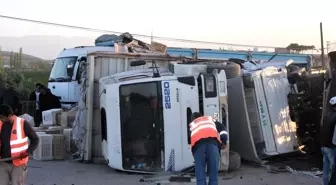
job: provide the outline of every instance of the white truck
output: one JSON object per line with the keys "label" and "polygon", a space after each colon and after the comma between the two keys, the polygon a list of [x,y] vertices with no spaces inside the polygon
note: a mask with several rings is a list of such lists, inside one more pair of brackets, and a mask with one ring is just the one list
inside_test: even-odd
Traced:
{"label": "white truck", "polygon": [[80,46],[75,48],[67,49],[63,49],[57,57],[53,65],[50,75],[48,83],[48,87],[54,95],[56,95],[60,100],[62,107],[69,107],[74,104],[78,102],[81,90],[81,82],[80,80],[81,76],[80,71],[81,65],[86,59],[88,53],[99,51],[106,52],[110,51],[111,52],[115,51],[115,47],[91,46]]}

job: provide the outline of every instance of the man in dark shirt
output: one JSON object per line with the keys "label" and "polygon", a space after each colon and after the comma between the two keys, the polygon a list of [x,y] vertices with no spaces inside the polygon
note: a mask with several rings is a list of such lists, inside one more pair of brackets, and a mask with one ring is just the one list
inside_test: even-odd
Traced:
{"label": "man in dark shirt", "polygon": [[2,94],[2,96],[0,98],[0,104],[5,104],[9,105],[13,109],[15,113],[19,112],[20,108],[20,101],[19,94],[15,89],[13,85],[9,82],[7,82],[7,87]]}
{"label": "man in dark shirt", "polygon": [[333,172],[335,168],[336,152],[336,145],[333,144],[332,140],[334,132],[336,121],[336,97],[332,97],[329,102],[333,108],[333,112],[329,115],[327,122],[322,125],[321,132],[321,149],[323,156],[323,183],[324,185],[328,185],[329,179],[329,172],[330,168]]}
{"label": "man in dark shirt", "polygon": [[56,96],[51,93],[50,89],[46,88],[47,87],[43,87],[39,90],[41,91],[40,100],[40,109],[42,112],[48,110],[52,109],[61,108],[61,104],[60,101]]}
{"label": "man in dark shirt", "polygon": [[[23,123],[23,133],[19,126],[14,129],[13,125],[17,125],[21,123],[19,120],[23,118],[18,118],[15,116],[11,107],[7,105],[0,105],[0,118],[1,122],[0,133],[0,158],[2,159],[9,158],[9,160],[4,162],[0,162],[0,185],[9,185],[11,181],[11,185],[22,185],[25,177],[27,173],[27,166],[28,156],[32,155],[33,152],[37,147],[39,143],[39,139],[36,133],[32,128],[27,121],[24,120]],[[28,146],[28,142],[22,135],[28,137],[30,143]],[[14,154],[18,156],[13,157]],[[22,139],[20,137],[20,132],[21,134]],[[17,153],[19,150],[19,156]],[[27,148],[24,147],[27,146]]]}

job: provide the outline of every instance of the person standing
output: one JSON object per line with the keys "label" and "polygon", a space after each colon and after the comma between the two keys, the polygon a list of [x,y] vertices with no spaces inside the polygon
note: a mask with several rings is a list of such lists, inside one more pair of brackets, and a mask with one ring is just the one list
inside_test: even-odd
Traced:
{"label": "person standing", "polygon": [[46,88],[47,87],[42,87],[40,91],[41,92],[40,99],[40,107],[39,107],[41,111],[44,111],[52,109],[61,108],[61,104],[59,98],[54,95],[51,93],[50,89]]}
{"label": "person standing", "polygon": [[17,92],[11,82],[6,82],[6,88],[3,93],[1,97],[0,98],[0,104],[6,104],[10,106],[14,111],[16,113],[18,113],[20,109],[20,102],[19,93]]}
{"label": "person standing", "polygon": [[36,103],[36,109],[34,118],[35,126],[38,127],[39,127],[40,124],[42,120],[42,113],[39,107],[39,100],[40,94],[40,90],[42,86],[42,84],[38,83],[36,83],[36,87],[35,91],[33,91],[30,95],[30,96],[29,100],[31,101],[35,101]]}
{"label": "person standing", "polygon": [[196,112],[191,115],[192,121],[189,126],[190,126],[191,136],[191,143],[192,151],[195,161],[195,169],[196,173],[197,185],[206,185],[206,176],[205,167],[207,164],[207,170],[209,177],[209,185],[218,185],[218,173],[220,153],[219,152],[219,148],[225,148],[227,140],[227,133],[225,129],[224,125],[216,121],[213,117],[209,116],[202,116],[202,114]]}
{"label": "person standing", "polygon": [[328,185],[329,179],[329,174],[330,168],[333,172],[335,168],[336,149],[336,145],[334,145],[332,141],[336,122],[336,97],[332,97],[329,102],[332,107],[332,112],[328,117],[328,119],[325,124],[322,125],[321,132],[321,151],[323,155],[323,183],[324,185]]}
{"label": "person standing", "polygon": [[[13,111],[11,107],[7,105],[0,105],[0,158],[5,159],[10,159],[4,162],[0,162],[0,185],[23,185],[27,172],[27,168],[28,158],[33,152],[37,147],[39,143],[39,139],[36,133],[32,128],[27,121],[14,115]],[[28,139],[30,140],[30,144],[28,144]]]}

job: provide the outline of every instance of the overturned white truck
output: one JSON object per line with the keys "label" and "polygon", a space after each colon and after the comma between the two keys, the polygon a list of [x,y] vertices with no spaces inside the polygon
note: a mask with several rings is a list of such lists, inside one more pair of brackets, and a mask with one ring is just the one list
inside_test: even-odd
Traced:
{"label": "overturned white truck", "polygon": [[[193,159],[190,146],[190,134],[189,125],[192,112],[200,112],[206,115],[213,116],[229,128],[227,112],[227,87],[225,70],[221,69],[215,70],[206,65],[207,61],[200,64],[194,64],[177,57],[170,57],[166,55],[150,54],[96,52],[88,55],[87,70],[83,73],[87,78],[83,79],[83,100],[78,105],[88,108],[79,108],[85,115],[85,124],[81,126],[79,116],[74,126],[75,132],[82,128],[85,132],[78,138],[78,133],[74,135],[73,139],[79,141],[84,139],[84,147],[79,147],[85,160],[89,160],[93,157],[103,157],[111,167],[120,170],[153,172],[154,171],[178,171],[193,165]],[[227,170],[229,159],[229,147],[222,151],[221,170]],[[115,73],[116,68],[120,67],[128,72]],[[224,66],[236,66],[237,74],[241,69],[235,64],[229,63]]]}
{"label": "overturned white truck", "polygon": [[239,77],[228,80],[228,101],[230,116],[229,115],[230,128],[231,148],[239,153],[241,157],[247,160],[257,162],[269,157],[298,151],[299,144],[296,131],[297,127],[296,123],[291,119],[288,102],[288,95],[290,92],[290,85],[287,76],[287,71],[285,66],[271,66],[252,71],[246,71]]}
{"label": "overturned white truck", "polygon": [[[147,56],[143,56],[141,60],[131,62],[130,66],[144,65],[149,62],[153,64],[152,69],[145,69],[121,73],[100,79],[100,90],[101,94],[100,103],[103,129],[105,127],[106,132],[103,136],[103,154],[109,165],[113,168],[122,170],[155,171],[180,171],[193,165],[194,160],[191,151],[190,142],[190,131],[189,124],[191,121],[191,114],[194,112],[200,112],[205,115],[212,116],[222,123],[227,125],[227,90],[226,75],[224,69],[214,73],[207,73],[208,66],[204,64],[188,64],[181,61],[175,61],[176,63],[169,63],[169,68],[157,68],[155,63],[164,62],[169,62],[164,57],[152,60]],[[222,152],[222,159],[227,165],[228,159],[228,149]]]}
{"label": "overturned white truck", "polygon": [[[188,125],[192,112],[199,111],[207,115],[214,116],[228,127],[230,139],[230,148],[239,153],[245,159],[258,162],[266,157],[297,151],[298,144],[295,133],[295,123],[289,119],[287,95],[289,86],[286,74],[286,67],[269,67],[265,69],[249,72],[250,76],[241,73],[241,68],[238,64],[227,61],[220,61],[192,60],[160,54],[132,53],[94,52],[88,54],[87,60],[82,60],[82,97],[79,103],[79,111],[75,122],[73,139],[79,143],[78,148],[84,160],[103,157],[112,168],[131,171],[178,171],[193,164],[193,159],[190,149],[189,133]],[[228,170],[229,154],[228,149],[222,152],[222,170]]]}

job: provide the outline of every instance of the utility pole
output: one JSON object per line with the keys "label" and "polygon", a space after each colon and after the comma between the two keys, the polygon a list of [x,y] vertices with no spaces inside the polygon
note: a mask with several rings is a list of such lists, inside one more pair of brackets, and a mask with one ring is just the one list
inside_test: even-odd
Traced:
{"label": "utility pole", "polygon": [[324,51],[325,47],[324,49],[323,33],[322,22],[320,22],[320,29],[321,43],[321,54],[322,68],[325,69],[325,64],[324,55]]}
{"label": "utility pole", "polygon": [[328,55],[330,47],[331,43],[330,41],[326,41],[326,44],[327,48],[326,46],[327,53]]}
{"label": "utility pole", "polygon": [[153,41],[153,30],[152,28],[151,35],[151,44]]}

